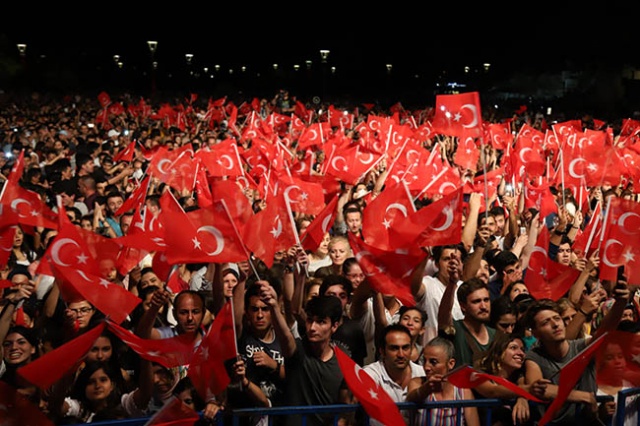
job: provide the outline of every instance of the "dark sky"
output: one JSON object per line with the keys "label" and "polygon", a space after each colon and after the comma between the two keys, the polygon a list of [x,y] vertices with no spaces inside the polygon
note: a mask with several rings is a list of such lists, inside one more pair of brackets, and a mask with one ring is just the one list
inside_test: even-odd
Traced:
{"label": "dark sky", "polygon": [[411,4],[392,2],[382,3],[342,1],[286,4],[275,2],[261,2],[255,5],[247,2],[159,2],[146,5],[135,2],[95,2],[66,10],[49,3],[22,11],[15,5],[8,6],[8,12],[0,32],[5,34],[11,44],[26,42],[30,53],[43,52],[74,54],[81,51],[108,56],[118,54],[131,61],[148,54],[146,40],[158,39],[158,59],[183,62],[185,53],[194,53],[194,60],[203,63],[263,63],[278,62],[288,66],[309,59],[318,61],[320,48],[331,49],[330,59],[335,66],[385,64],[409,68],[487,62],[516,68],[528,66],[541,68],[569,60],[587,62],[633,60],[640,38],[634,11],[606,3],[589,5],[582,3],[569,7],[557,3],[531,2],[506,6],[493,6],[488,2],[476,2],[471,5],[449,1],[436,4],[429,2]]}

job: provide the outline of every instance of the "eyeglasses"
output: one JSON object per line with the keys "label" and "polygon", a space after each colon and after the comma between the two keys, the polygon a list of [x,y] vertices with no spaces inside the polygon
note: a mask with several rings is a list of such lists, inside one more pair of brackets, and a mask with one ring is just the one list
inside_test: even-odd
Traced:
{"label": "eyeglasses", "polygon": [[93,311],[93,308],[85,307],[81,308],[74,308],[76,309],[69,308],[69,310],[73,312],[79,316],[87,315]]}

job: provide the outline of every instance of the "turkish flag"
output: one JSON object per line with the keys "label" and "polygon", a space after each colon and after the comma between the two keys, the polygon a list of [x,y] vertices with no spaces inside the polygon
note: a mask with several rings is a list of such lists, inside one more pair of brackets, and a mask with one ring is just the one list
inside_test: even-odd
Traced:
{"label": "turkish flag", "polygon": [[6,265],[13,249],[13,241],[17,226],[8,226],[0,229],[0,266]]}
{"label": "turkish flag", "polygon": [[0,381],[0,423],[4,426],[54,426],[54,424],[40,409],[37,405],[32,402],[15,388],[4,381]]}
{"label": "turkish flag", "polygon": [[400,221],[390,229],[390,244],[395,249],[404,249],[415,246],[420,247],[434,246],[459,243],[461,239],[462,229],[463,188],[461,188],[416,211]]}
{"label": "turkish flag", "polygon": [[411,274],[415,268],[427,254],[417,247],[407,251],[403,250],[391,251],[382,250],[367,244],[349,232],[349,240],[352,250],[372,289],[384,295],[395,295],[404,305],[411,306],[416,304],[410,289],[411,283]]}
{"label": "turkish flag", "polygon": [[309,182],[292,176],[290,177],[285,175],[279,178],[276,182],[277,187],[276,196],[283,195],[289,203],[292,211],[313,215],[320,213],[324,209],[325,205],[322,184],[315,182]]}
{"label": "turkish flag", "polygon": [[460,388],[466,388],[473,389],[478,385],[487,381],[492,381],[505,387],[525,399],[541,403],[542,401],[524,390],[524,389],[504,378],[479,371],[467,365],[464,365],[451,371],[445,376],[447,381]]}
{"label": "turkish flag", "polygon": [[513,141],[513,136],[511,132],[511,127],[509,122],[502,123],[492,123],[486,124],[486,128],[485,137],[489,139],[492,147],[497,150],[505,150]]}
{"label": "turkish flag", "polygon": [[337,212],[337,205],[339,197],[335,195],[322,211],[317,214],[306,229],[300,236],[302,247],[306,250],[315,251],[321,243],[326,233],[328,233],[334,223]]}
{"label": "turkish flag", "polygon": [[150,183],[150,177],[148,174],[139,184],[133,191],[130,196],[126,199],[124,201],[120,208],[116,211],[115,215],[118,216],[133,209],[139,209],[144,203],[148,192],[148,188]]}
{"label": "turkish flag", "polygon": [[524,180],[524,201],[525,209],[535,207],[539,212],[541,220],[545,218],[550,214],[558,212],[558,207],[554,197],[550,190],[549,183],[540,179]]}
{"label": "turkish flag", "polygon": [[469,92],[465,93],[448,95],[437,95],[436,100],[435,113],[432,123],[433,127],[436,132],[441,134],[463,138],[468,137],[477,138],[482,136],[482,119],[479,92]]}
{"label": "turkish flag", "polygon": [[[61,286],[61,292],[68,294],[79,294],[104,314],[111,317],[114,322],[120,323],[125,320],[129,313],[141,302],[139,298],[120,285],[112,283],[101,277],[98,263],[91,255],[88,245],[81,236],[78,228],[70,223],[63,207],[59,205],[61,226],[58,234],[45,252],[45,256],[53,270],[57,273],[57,277],[62,279]],[[65,286],[70,288],[65,290]]]}
{"label": "turkish flag", "polygon": [[197,203],[199,207],[204,208],[211,207],[213,204],[213,199],[210,186],[208,181],[207,174],[205,167],[199,164],[197,168],[195,184],[195,190],[197,197]]}
{"label": "turkish flag", "polygon": [[298,144],[297,149],[300,150],[314,145],[321,146],[325,141],[328,137],[330,133],[330,125],[327,123],[315,123],[310,125],[303,131],[298,140]]}
{"label": "turkish flag", "polygon": [[149,252],[162,251],[166,250],[165,231],[159,218],[159,214],[154,215],[146,207],[141,214],[140,208],[135,210],[133,216],[127,235],[113,239],[122,246],[129,248],[135,248]]}
{"label": "turkish flag", "polygon": [[556,301],[565,295],[577,279],[580,273],[578,270],[551,260],[548,255],[549,239],[549,231],[547,227],[543,226],[531,254],[524,281],[531,295],[536,299],[548,298]]}
{"label": "turkish flag", "polygon": [[160,216],[165,232],[166,254],[169,264],[209,262],[236,262],[247,258],[231,218],[220,201],[214,205],[210,208],[193,210],[187,213],[163,209]]}
{"label": "turkish flag", "polygon": [[254,255],[259,258],[270,268],[273,264],[275,252],[289,249],[296,244],[296,240],[294,230],[295,225],[292,221],[286,206],[286,202],[283,196],[271,196],[267,202],[266,208],[251,217],[245,227],[243,240],[248,249],[253,252]]}
{"label": "turkish flag", "polygon": [[572,250],[580,257],[588,257],[592,251],[598,248],[598,243],[599,243],[602,230],[603,217],[602,212],[602,204],[599,200],[591,213],[584,230],[577,235],[572,246]]}
{"label": "turkish flag", "polygon": [[349,388],[370,417],[385,425],[404,425],[405,422],[396,404],[385,390],[377,383],[358,365],[346,354],[339,347],[333,346],[340,369]]}
{"label": "turkish flag", "polygon": [[616,280],[618,266],[624,265],[626,275],[630,284],[640,284],[640,232],[640,203],[631,200],[627,200],[617,197],[611,197],[605,219],[603,244],[600,252],[602,261],[600,265],[600,279]]}
{"label": "turkish flag", "polygon": [[8,179],[5,183],[2,196],[0,203],[4,206],[8,207],[14,215],[17,215],[17,220],[20,224],[53,229],[58,229],[57,217],[56,213],[51,210],[40,197],[38,193],[26,189],[19,185],[17,178],[15,179]]}
{"label": "turkish flag", "polygon": [[475,170],[477,169],[478,161],[480,157],[480,151],[473,137],[468,136],[459,138],[455,154],[454,153],[453,163],[466,169]]}
{"label": "turkish flag", "polygon": [[163,339],[145,339],[141,338],[130,331],[107,319],[107,325],[112,332],[130,348],[143,358],[150,361],[160,364],[167,368],[171,368],[189,364],[191,358],[194,352],[194,340],[187,336],[181,335]]}
{"label": "turkish flag", "polygon": [[239,176],[244,174],[236,140],[232,138],[228,138],[221,142],[212,146],[207,150],[203,149],[199,150],[195,157],[199,158],[206,168],[209,175],[221,177],[230,176]]}
{"label": "turkish flag", "polygon": [[329,160],[325,173],[338,179],[346,183],[353,185],[357,184],[381,159],[381,155],[370,152],[366,153],[360,153],[360,149],[358,145],[353,145],[345,148],[337,148]]}
{"label": "turkish flag", "polygon": [[[229,180],[222,180],[215,178],[210,181],[212,194],[214,203],[224,200],[230,214],[241,233],[248,220],[253,216],[253,212],[251,204],[239,185],[239,181]],[[249,181],[248,175],[243,176]],[[248,186],[256,187],[254,183]]]}
{"label": "turkish flag", "polygon": [[143,426],[193,426],[200,418],[199,414],[188,406],[179,398],[175,396],[172,396],[169,401],[165,402],[161,409],[152,416]]}
{"label": "turkish flag", "polygon": [[174,160],[169,166],[170,173],[160,178],[161,180],[180,193],[189,192],[193,191],[195,184],[197,168],[197,163],[190,154],[189,152],[185,151]]}
{"label": "turkish flag", "polygon": [[399,221],[415,212],[415,208],[412,197],[405,183],[401,182],[393,185],[386,186],[383,191],[366,206],[363,211],[362,232],[365,241],[369,244],[378,248],[387,250],[391,250],[389,230],[394,225],[396,216]]}
{"label": "turkish flag", "polygon": [[17,369],[17,373],[29,382],[43,390],[50,387],[66,374],[78,366],[91,348],[104,329],[106,324],[103,322],[82,334],[31,362]]}
{"label": "turkish flag", "polygon": [[132,162],[135,154],[135,150],[137,143],[134,139],[134,141],[130,142],[125,149],[120,151],[115,155],[113,159],[114,163],[122,161],[127,162]]}
{"label": "turkish flag", "polygon": [[197,348],[189,365],[188,375],[201,398],[206,401],[212,397],[220,394],[227,386],[231,380],[226,366],[234,362],[237,356],[237,345],[232,302],[227,301],[218,313],[206,334]]}
{"label": "turkish flag", "polygon": [[98,100],[100,104],[101,108],[107,108],[111,103],[111,99],[108,93],[104,91],[103,91],[98,94]]}
{"label": "turkish flag", "polygon": [[596,352],[602,344],[608,332],[605,332],[596,338],[584,349],[560,370],[559,382],[556,396],[546,410],[542,418],[538,423],[540,425],[546,425],[552,420],[558,410],[565,402],[569,394],[574,388],[587,366],[591,361]]}

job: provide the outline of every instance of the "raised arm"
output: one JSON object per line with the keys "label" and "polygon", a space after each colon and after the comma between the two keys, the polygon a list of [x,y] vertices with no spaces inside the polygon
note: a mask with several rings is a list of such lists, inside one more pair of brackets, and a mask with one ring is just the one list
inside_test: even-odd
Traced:
{"label": "raised arm", "polygon": [[272,316],[272,322],[274,330],[280,344],[282,353],[285,358],[290,357],[296,352],[296,344],[295,339],[280,309],[276,292],[270,284],[266,281],[261,280],[256,282],[256,285],[261,285],[261,290],[260,292],[262,301],[270,307]]}

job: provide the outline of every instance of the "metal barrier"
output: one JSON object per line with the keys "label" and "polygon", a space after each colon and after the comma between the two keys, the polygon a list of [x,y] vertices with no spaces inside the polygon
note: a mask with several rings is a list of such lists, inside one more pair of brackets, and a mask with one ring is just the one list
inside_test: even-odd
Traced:
{"label": "metal barrier", "polygon": [[[339,419],[349,413],[361,413],[364,426],[369,426],[369,418],[360,404],[336,404],[334,405],[310,406],[289,406],[266,408],[253,408],[232,410],[231,422],[220,413],[215,417],[213,425],[222,426],[228,425],[239,426],[241,418],[251,416],[269,416],[269,426],[273,423],[274,416],[302,416],[302,426],[307,425],[306,420],[309,416],[319,414],[333,414],[333,425],[337,426]],[[477,399],[473,400],[423,402],[419,404],[406,402],[396,404],[403,414],[408,411],[412,424],[420,409],[428,410],[442,408],[461,408],[468,407],[487,408],[483,424],[487,426],[491,426],[493,410],[505,406],[505,401],[497,399]],[[640,388],[621,390],[618,394],[618,410],[609,423],[612,426],[623,426],[626,413],[626,398],[640,394]],[[91,424],[105,426],[143,426],[149,421],[149,417],[144,417],[100,422],[96,422]],[[612,400],[612,396],[600,396],[596,398],[600,402]],[[640,396],[634,400],[635,405],[634,409],[638,411],[640,407]],[[461,424],[462,409],[458,413],[457,424]],[[427,426],[431,426],[429,418],[427,416]]]}

